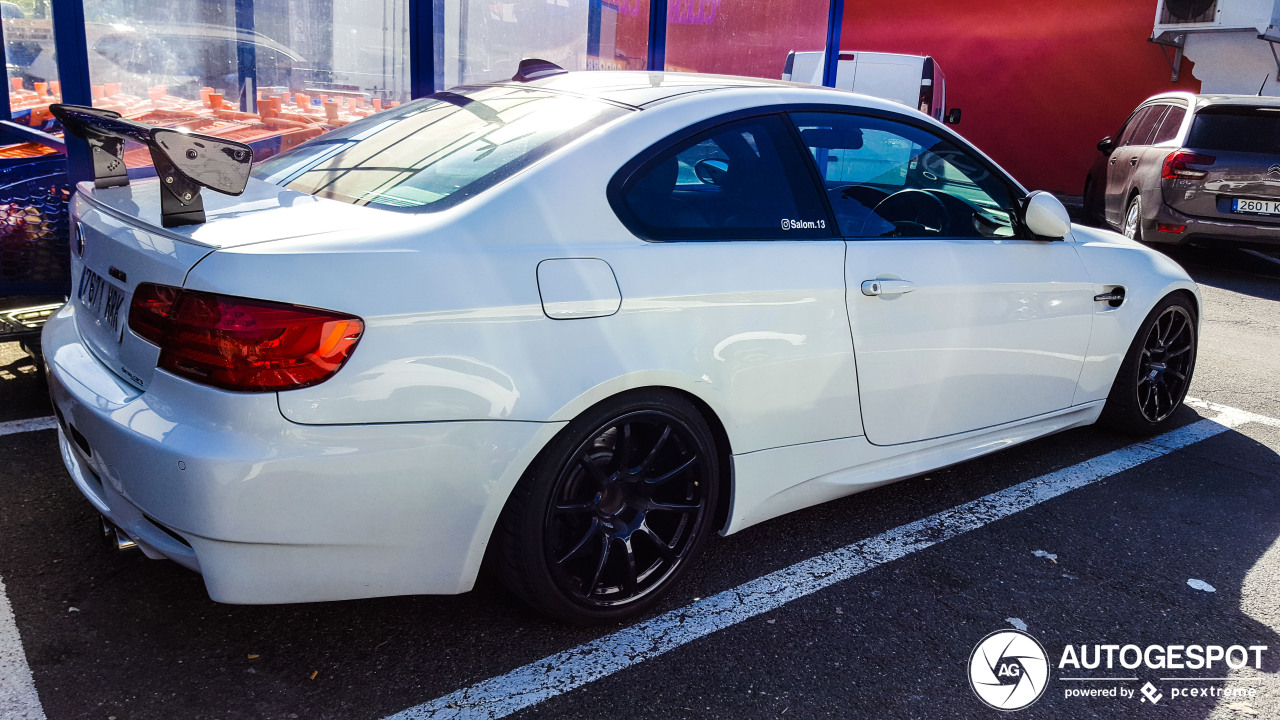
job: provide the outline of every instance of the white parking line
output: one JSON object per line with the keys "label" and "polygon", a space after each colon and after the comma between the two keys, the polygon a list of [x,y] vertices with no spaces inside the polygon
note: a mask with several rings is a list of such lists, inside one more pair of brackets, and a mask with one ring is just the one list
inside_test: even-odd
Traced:
{"label": "white parking line", "polygon": [[0,436],[35,431],[53,429],[57,428],[57,420],[52,416],[43,417],[4,422],[0,422]]}
{"label": "white parking line", "polygon": [[1243,420],[1240,424],[1251,423],[1256,423],[1280,429],[1280,419],[1272,418],[1240,409],[1191,397],[1187,397],[1184,402],[1188,407],[1204,410],[1209,410],[1221,414],[1230,414]]}
{"label": "white parking line", "polygon": [[557,653],[514,670],[393,715],[386,720],[501,718],[615,673],[897,559],[932,546],[1072,491],[1102,480],[1222,432],[1254,421],[1280,427],[1280,420],[1196,400],[1197,406],[1216,412],[1216,416],[1045,475],[793,565],[731,589],[561,653]]}
{"label": "white parking line", "polygon": [[4,587],[3,580],[0,578],[0,718],[7,720],[45,720],[45,715],[37,693],[11,608]]}

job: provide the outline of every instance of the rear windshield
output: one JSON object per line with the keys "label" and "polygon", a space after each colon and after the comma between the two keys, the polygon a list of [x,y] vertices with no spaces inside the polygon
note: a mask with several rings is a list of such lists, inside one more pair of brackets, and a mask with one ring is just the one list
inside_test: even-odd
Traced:
{"label": "rear windshield", "polygon": [[1189,133],[1187,144],[1189,148],[1227,152],[1243,152],[1280,154],[1280,108],[1208,107],[1198,112]]}
{"label": "rear windshield", "polygon": [[599,101],[516,87],[455,88],[353,123],[256,166],[253,177],[300,192],[359,205],[406,211],[430,211],[452,206],[510,176],[586,132],[629,111]]}

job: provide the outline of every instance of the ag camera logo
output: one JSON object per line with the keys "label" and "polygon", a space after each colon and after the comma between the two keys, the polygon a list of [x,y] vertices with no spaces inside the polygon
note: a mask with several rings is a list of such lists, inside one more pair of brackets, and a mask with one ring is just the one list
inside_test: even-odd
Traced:
{"label": "ag camera logo", "polygon": [[1036,702],[1043,694],[1047,686],[1049,675],[1048,655],[1038,641],[1028,634],[1014,630],[1001,630],[989,634],[976,645],[970,658],[968,670],[971,687],[982,702],[995,709],[1005,711],[1019,710]]}

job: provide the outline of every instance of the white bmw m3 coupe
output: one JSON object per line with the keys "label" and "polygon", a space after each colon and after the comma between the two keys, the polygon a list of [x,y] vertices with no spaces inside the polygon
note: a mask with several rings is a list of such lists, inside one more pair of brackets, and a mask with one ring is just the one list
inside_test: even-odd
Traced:
{"label": "white bmw m3 coupe", "polygon": [[[97,180],[79,186],[72,203],[74,298],[47,323],[43,341],[62,454],[74,482],[121,540],[200,572],[214,601],[281,603],[468,591],[484,565],[531,605],[568,622],[617,621],[645,611],[686,572],[710,534],[736,531],[785,513],[1096,420],[1138,435],[1161,430],[1182,402],[1194,367],[1200,302],[1196,285],[1175,262],[1115,233],[1075,226],[1051,194],[1028,192],[983,154],[931,118],[893,103],[840,91],[761,80],[689,74],[575,73],[527,60],[513,81],[452,89],[356,122],[253,167],[249,148],[226,140],[148,126],[89,108],[58,106],[65,125],[92,146]],[[129,183],[120,161],[125,138],[148,144],[160,177]]]}

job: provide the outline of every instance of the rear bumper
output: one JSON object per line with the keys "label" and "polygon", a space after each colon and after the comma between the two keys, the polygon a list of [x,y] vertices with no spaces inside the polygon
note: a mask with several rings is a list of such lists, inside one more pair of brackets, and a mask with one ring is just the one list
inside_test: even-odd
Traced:
{"label": "rear bumper", "polygon": [[[1221,244],[1274,247],[1280,246],[1280,224],[1271,225],[1253,222],[1203,218],[1184,214],[1164,203],[1160,203],[1149,227],[1144,228],[1143,239],[1149,242],[1210,245]],[[1170,233],[1158,231],[1155,226],[1161,224],[1186,225],[1182,233]]]}
{"label": "rear bumper", "polygon": [[50,319],[43,334],[50,390],[60,425],[59,440],[64,461],[77,487],[97,510],[137,541],[149,556],[169,558],[202,574],[212,599],[232,603],[288,603],[406,594],[446,594],[466,591],[472,586],[492,527],[510,490],[538,449],[562,424],[491,421],[340,426],[302,426],[283,419],[274,394],[234,393],[203,387],[158,371],[145,394],[117,379],[80,341],[71,305]]}

